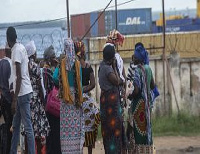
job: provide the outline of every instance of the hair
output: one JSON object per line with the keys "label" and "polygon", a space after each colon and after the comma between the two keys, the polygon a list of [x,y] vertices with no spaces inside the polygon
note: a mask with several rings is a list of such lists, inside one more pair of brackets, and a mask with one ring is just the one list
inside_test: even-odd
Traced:
{"label": "hair", "polygon": [[139,42],[135,44],[135,49],[140,46],[143,48],[144,48],[144,47],[143,43]]}
{"label": "hair", "polygon": [[6,34],[8,39],[10,40],[8,41],[15,42],[16,42],[17,36],[16,31],[14,27],[8,27]]}
{"label": "hair", "polygon": [[104,60],[108,61],[112,59],[113,57],[114,59],[115,53],[115,49],[114,45],[111,45],[109,44],[105,46],[103,50],[103,56]]}

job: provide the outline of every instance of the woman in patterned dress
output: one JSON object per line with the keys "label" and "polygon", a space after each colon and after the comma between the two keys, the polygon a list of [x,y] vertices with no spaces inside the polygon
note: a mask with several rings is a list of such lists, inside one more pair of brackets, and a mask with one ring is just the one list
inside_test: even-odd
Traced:
{"label": "woman in patterned dress", "polygon": [[84,147],[88,147],[88,154],[92,154],[92,148],[95,148],[95,143],[98,133],[98,126],[100,122],[100,116],[99,109],[96,107],[94,99],[91,96],[91,95],[90,91],[95,88],[95,79],[93,70],[90,64],[88,64],[85,60],[85,50],[84,43],[82,42],[76,42],[75,44],[75,48],[76,54],[80,61],[82,70],[82,75],[83,95],[84,99],[83,106],[83,111],[85,123],[85,138]]}
{"label": "woman in patterned dress", "polygon": [[32,96],[30,108],[31,108],[31,117],[34,133],[35,138],[37,147],[37,153],[40,154],[41,154],[42,146],[42,142],[45,137],[48,136],[48,135],[50,128],[46,115],[44,108],[44,98],[41,85],[41,76],[40,69],[36,63],[35,64],[36,53],[36,49],[35,45],[33,41],[31,41],[25,46],[26,48],[29,59],[29,71],[31,82],[33,89],[33,96]]}
{"label": "woman in patterned dress", "polygon": [[115,51],[114,45],[108,44],[110,45],[105,46],[103,50],[103,60],[100,64],[99,71],[99,82],[101,90],[100,104],[101,122],[101,129],[103,138],[103,142],[105,151],[106,154],[121,154],[122,150],[122,111],[120,103],[119,90],[118,85],[119,87],[121,81],[118,74],[116,66]]}
{"label": "woman in patterned dress", "polygon": [[154,80],[153,78],[152,71],[149,65],[148,53],[147,52],[141,43],[140,43],[136,45],[136,46],[133,58],[133,64],[130,65],[128,76],[128,79],[130,82],[129,86],[133,87],[130,89],[132,89],[129,93],[128,97],[131,101],[130,114],[130,118],[129,125],[131,126],[132,130],[131,130],[134,134],[134,139],[135,145],[132,147],[135,147],[135,152],[138,153],[153,153],[153,142],[152,138],[151,119],[151,108],[150,108],[152,100],[151,95],[151,90],[155,88]]}
{"label": "woman in patterned dress", "polygon": [[60,134],[61,148],[62,154],[79,154],[83,153],[84,135],[84,120],[82,106],[83,101],[81,77],[82,77],[80,63],[75,57],[74,42],[70,39],[66,39],[64,43],[64,50],[65,54],[62,58],[61,56],[60,73],[60,96],[62,100],[62,101],[60,109]]}

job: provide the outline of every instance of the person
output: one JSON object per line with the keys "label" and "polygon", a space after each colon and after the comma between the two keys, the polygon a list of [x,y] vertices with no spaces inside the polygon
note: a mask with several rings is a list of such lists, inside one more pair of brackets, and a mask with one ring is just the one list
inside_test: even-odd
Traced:
{"label": "person", "polygon": [[30,104],[32,92],[33,92],[28,69],[28,59],[27,52],[24,46],[16,41],[17,37],[16,31],[14,27],[9,27],[6,32],[7,41],[12,53],[11,54],[12,64],[13,68],[14,86],[14,96],[12,102],[12,106],[11,104],[13,114],[15,113],[13,120],[12,127],[13,125],[13,133],[11,145],[11,149],[10,153],[12,154],[16,154],[17,150],[20,132],[20,128],[21,122],[21,120],[24,126],[25,132],[25,133],[27,137],[28,151],[29,154],[35,154],[35,145],[34,136],[31,119],[30,110]]}
{"label": "person", "polygon": [[100,104],[101,129],[103,140],[104,147],[105,151],[106,154],[121,154],[122,150],[122,110],[120,105],[119,88],[118,88],[121,83],[117,70],[116,65],[115,53],[115,49],[114,45],[110,44],[106,46],[105,46],[103,50],[103,60],[100,64],[99,71],[98,70],[99,84],[101,89]]}
{"label": "person", "polygon": [[[151,117],[151,110],[150,105],[151,99],[150,92],[155,86],[151,68],[148,64],[149,64],[149,60],[147,51],[141,45],[137,45],[134,52],[133,60],[133,64],[130,65],[128,76],[128,81],[130,81],[129,85],[131,88],[127,95],[128,97],[131,101],[131,106],[129,114],[130,119],[129,120],[130,131],[128,131],[135,135],[134,136],[134,141],[133,150],[137,153],[153,153],[153,142],[152,138]],[[128,138],[130,139],[130,135]]]}
{"label": "person", "polygon": [[85,123],[85,138],[84,147],[88,147],[88,154],[92,154],[92,148],[95,148],[95,142],[97,137],[98,131],[98,126],[100,122],[100,115],[99,110],[96,106],[94,100],[91,96],[91,95],[90,91],[95,88],[95,81],[94,72],[90,64],[85,61],[85,47],[83,42],[76,42],[75,45],[75,49],[77,57],[78,57],[81,64],[82,72],[82,76],[83,94],[84,100],[82,108],[83,108],[84,117]]}
{"label": "person", "polygon": [[[126,75],[124,65],[123,59],[121,57],[118,51],[119,50],[116,50],[115,57],[116,59],[117,71],[119,75],[121,81],[122,79],[122,83],[123,84],[119,85],[120,99],[120,103],[122,111],[122,116],[123,120],[122,127],[122,144],[123,150],[122,152],[123,154],[126,153],[127,147],[127,139],[125,133],[126,135],[125,129],[126,131],[125,124],[126,118],[125,114],[125,110],[127,106],[126,99]],[[110,43],[114,45],[116,49],[119,49],[118,48],[118,46],[122,46],[124,42],[124,36],[118,31],[114,29],[114,30],[110,32],[110,34],[107,38],[106,44],[105,46]]]}
{"label": "person", "polygon": [[9,154],[11,145],[12,133],[10,132],[10,128],[12,125],[13,116],[11,112],[11,107],[12,99],[14,94],[13,87],[13,75],[12,77],[13,71],[12,67],[11,54],[11,49],[6,44],[5,51],[5,55],[0,61],[0,73],[1,71],[0,82],[1,100],[1,109],[4,119],[6,127],[6,135],[7,133],[6,145],[5,150],[7,154],[8,152]]}
{"label": "person", "polygon": [[[44,52],[44,66],[42,71],[42,75],[44,86],[43,92],[47,92],[45,94],[45,107],[47,102],[47,97],[49,93],[50,93],[54,86],[58,88],[59,88],[59,83],[57,82],[58,78],[56,79],[54,79],[54,71],[56,66],[57,68],[57,61],[56,59],[54,47],[51,44]],[[50,131],[49,134],[46,139],[47,153],[48,154],[61,154],[60,139],[60,117],[56,117],[56,116],[48,112],[46,112],[47,117],[49,122],[50,127]]]}
{"label": "person", "polygon": [[84,120],[82,107],[83,99],[82,92],[81,73],[81,69],[80,62],[76,59],[75,55],[74,44],[72,40],[68,38],[64,42],[64,49],[65,55],[61,56],[60,75],[60,96],[62,100],[60,111],[60,134],[61,146],[62,154],[79,154],[83,153],[84,135],[85,134],[84,127]]}
{"label": "person", "polygon": [[40,69],[35,61],[36,57],[36,47],[34,41],[31,41],[27,43],[25,47],[26,48],[29,59],[29,71],[31,82],[33,89],[33,96],[31,99],[31,116],[32,122],[35,138],[36,143],[37,147],[37,154],[41,154],[42,146],[43,148],[42,144],[43,140],[47,137],[50,130],[50,128],[49,123],[47,118],[46,115],[44,107],[44,98],[41,83],[41,73]]}

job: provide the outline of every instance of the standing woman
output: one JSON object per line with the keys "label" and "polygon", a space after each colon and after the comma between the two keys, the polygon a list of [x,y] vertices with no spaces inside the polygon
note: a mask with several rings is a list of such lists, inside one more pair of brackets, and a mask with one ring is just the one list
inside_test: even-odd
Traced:
{"label": "standing woman", "polygon": [[98,131],[98,126],[100,122],[100,115],[99,110],[95,105],[94,99],[91,96],[91,95],[90,91],[95,88],[95,81],[94,72],[90,64],[88,64],[85,60],[85,50],[84,43],[82,42],[76,42],[75,44],[75,48],[76,54],[80,61],[82,70],[82,76],[83,94],[84,100],[83,105],[83,109],[85,124],[85,138],[84,147],[88,147],[88,154],[92,154],[92,148],[95,148],[95,142],[97,137]]}
{"label": "standing woman", "polygon": [[74,42],[70,39],[66,39],[64,43],[64,48],[65,56],[61,57],[60,74],[60,93],[62,100],[60,111],[60,132],[61,148],[62,154],[79,154],[83,153],[84,133],[84,121],[82,108],[83,98],[82,94],[82,90],[81,75],[82,77],[80,63],[75,57]]}
{"label": "standing woman", "polygon": [[41,154],[42,144],[42,140],[47,137],[50,129],[49,122],[48,122],[44,108],[44,98],[42,90],[41,81],[41,74],[40,69],[36,63],[35,64],[36,54],[36,47],[34,41],[30,41],[25,47],[26,48],[29,59],[29,70],[30,78],[33,89],[33,95],[31,99],[31,105],[30,103],[31,113],[31,118],[34,132],[37,148],[37,153],[40,154]]}
{"label": "standing woman", "polygon": [[100,64],[99,71],[99,82],[101,90],[100,104],[101,120],[101,129],[103,138],[103,142],[105,151],[106,154],[121,154],[122,150],[122,110],[120,104],[120,100],[118,87],[121,83],[120,84],[121,81],[118,74],[116,66],[115,51],[114,45],[108,44],[110,45],[105,46],[103,50],[103,60]]}
{"label": "standing woman", "polygon": [[141,46],[140,45],[136,47],[133,58],[134,68],[132,65],[129,69],[128,79],[133,86],[132,85],[132,90],[128,96],[128,97],[131,101],[131,113],[130,117],[132,118],[129,122],[132,127],[134,134],[135,142],[135,146],[136,153],[153,153],[152,128],[151,130],[151,115],[150,110],[151,112],[150,105],[151,99],[150,92],[155,86],[151,68],[148,64],[148,54],[146,50]]}
{"label": "standing woman", "polygon": [[[55,51],[53,47],[54,46],[51,46],[47,48],[44,53],[44,65],[42,73],[43,75],[44,90],[42,91],[46,91],[45,98],[46,102],[47,101],[47,97],[49,93],[50,93],[54,86],[58,88],[59,86],[57,79],[54,78],[54,69],[57,62],[56,60]],[[60,141],[60,118],[55,116],[48,112],[46,112],[47,117],[50,125],[50,130],[49,135],[48,135],[46,140],[47,150],[47,154],[61,154]]]}

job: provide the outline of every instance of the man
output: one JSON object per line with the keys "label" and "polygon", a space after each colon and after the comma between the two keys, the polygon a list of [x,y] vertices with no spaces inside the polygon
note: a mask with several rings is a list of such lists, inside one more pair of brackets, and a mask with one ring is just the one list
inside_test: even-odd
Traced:
{"label": "man", "polygon": [[14,93],[13,92],[13,86],[12,69],[12,63],[10,57],[11,59],[11,49],[7,46],[6,45],[5,53],[6,57],[5,55],[0,61],[0,71],[1,73],[0,78],[0,82],[1,100],[1,110],[4,118],[6,129],[6,145],[4,145],[4,146],[6,153],[9,153],[10,151],[11,144],[12,134],[10,131],[10,129],[12,125],[13,115],[12,117],[11,108],[12,98]]}
{"label": "man", "polygon": [[15,154],[17,153],[17,149],[19,138],[20,132],[20,128],[21,120],[24,126],[25,132],[25,133],[27,137],[28,151],[29,154],[35,154],[35,146],[34,135],[31,120],[30,104],[31,98],[31,93],[33,92],[29,75],[28,66],[28,57],[27,52],[25,48],[22,44],[16,42],[17,36],[16,31],[14,27],[9,27],[6,32],[7,40],[8,44],[11,49],[11,56],[13,68],[13,75],[14,79],[15,79],[13,83],[14,89],[14,95],[11,108],[12,108],[13,113],[15,113],[13,120],[13,133],[10,154]]}

